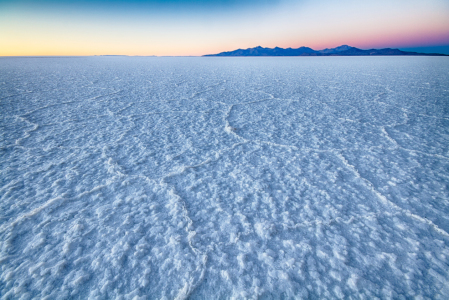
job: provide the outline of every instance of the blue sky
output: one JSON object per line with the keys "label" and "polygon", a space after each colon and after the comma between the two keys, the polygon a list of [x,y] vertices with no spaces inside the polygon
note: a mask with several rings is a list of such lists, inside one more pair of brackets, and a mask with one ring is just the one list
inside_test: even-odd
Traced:
{"label": "blue sky", "polygon": [[83,1],[67,0],[63,1],[15,0],[0,0],[0,55],[90,55],[113,54],[136,55],[200,55],[256,46],[273,47],[294,47],[307,46],[320,49],[347,44],[361,48],[375,48],[392,47],[404,49],[435,49],[449,53],[449,1],[445,0],[367,0],[363,1],[347,0],[336,1],[324,0],[258,0],[176,0],[162,1],[158,0],[142,1],[105,0]]}

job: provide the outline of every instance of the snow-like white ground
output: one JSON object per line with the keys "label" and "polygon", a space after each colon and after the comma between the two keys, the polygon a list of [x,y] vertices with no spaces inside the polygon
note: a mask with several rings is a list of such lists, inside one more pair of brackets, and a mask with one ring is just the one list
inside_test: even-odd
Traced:
{"label": "snow-like white ground", "polygon": [[0,294],[3,299],[230,299],[350,298],[355,299],[449,298],[449,59],[445,57],[189,58],[92,57],[88,58],[0,58],[0,242]]}

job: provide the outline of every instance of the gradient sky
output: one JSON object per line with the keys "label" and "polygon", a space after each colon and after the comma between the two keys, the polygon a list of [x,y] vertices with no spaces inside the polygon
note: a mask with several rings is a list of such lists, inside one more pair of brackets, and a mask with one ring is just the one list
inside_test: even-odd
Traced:
{"label": "gradient sky", "polygon": [[200,55],[256,46],[293,48],[307,46],[317,50],[346,44],[364,49],[387,47],[417,49],[438,49],[449,54],[449,0],[443,0],[284,0],[133,0],[129,1],[119,0],[0,0],[0,56],[49,55]]}

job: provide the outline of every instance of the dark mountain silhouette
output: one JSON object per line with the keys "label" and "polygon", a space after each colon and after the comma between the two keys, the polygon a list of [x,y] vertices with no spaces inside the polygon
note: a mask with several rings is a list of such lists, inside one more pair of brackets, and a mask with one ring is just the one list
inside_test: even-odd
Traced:
{"label": "dark mountain silhouette", "polygon": [[238,49],[233,51],[223,52],[216,54],[209,54],[203,56],[357,56],[402,55],[427,56],[448,56],[444,54],[430,53],[422,53],[402,51],[403,50],[389,48],[364,50],[346,45],[339,46],[339,47],[321,50],[314,50],[308,47],[301,47],[296,49],[290,48],[285,48],[287,49],[277,47],[273,48],[266,48],[259,46],[253,48],[243,49]]}

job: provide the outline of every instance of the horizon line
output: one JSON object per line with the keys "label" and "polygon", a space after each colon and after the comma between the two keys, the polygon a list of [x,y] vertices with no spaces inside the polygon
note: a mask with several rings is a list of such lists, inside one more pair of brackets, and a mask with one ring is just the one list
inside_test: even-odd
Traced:
{"label": "horizon line", "polygon": [[[146,55],[119,54],[101,54],[79,55],[58,55],[60,54],[51,55],[0,55],[0,58],[4,58],[7,57],[11,58],[15,57],[32,58],[43,58],[50,57],[55,58],[59,57],[63,58],[72,57],[100,57],[104,56],[106,57],[110,56],[137,57],[200,57],[217,54],[225,52],[230,52],[238,50],[245,50],[257,48],[272,49],[292,49],[309,48],[315,51],[321,51],[329,49],[334,49],[339,47],[346,46],[356,48],[347,44],[342,44],[332,48],[324,48],[320,50],[316,50],[310,47],[306,46],[302,46],[295,48],[290,47],[284,48],[276,46],[271,48],[269,47],[264,47],[260,45],[254,47],[244,48],[239,48],[232,50],[227,50],[211,54],[187,55],[154,55],[150,54]],[[449,55],[449,54],[440,53],[436,52],[422,52],[406,50],[400,50],[403,49],[411,49],[445,47],[449,47],[449,45],[433,45],[431,46],[426,45],[422,46],[415,46],[393,47],[371,48],[357,48],[363,50],[373,50],[392,49],[396,49],[407,52],[413,52],[427,54],[436,54]]]}

